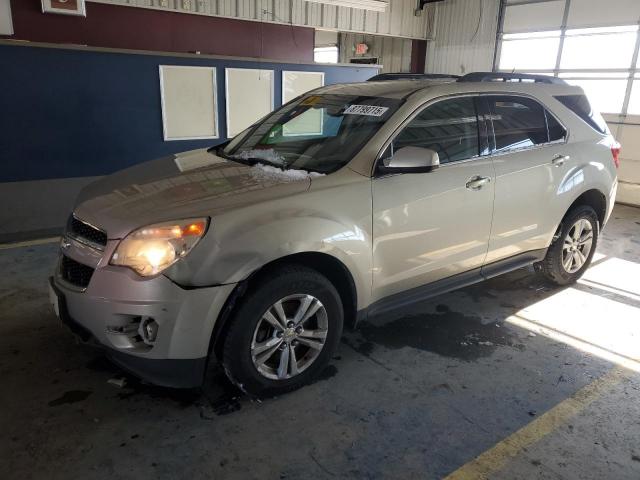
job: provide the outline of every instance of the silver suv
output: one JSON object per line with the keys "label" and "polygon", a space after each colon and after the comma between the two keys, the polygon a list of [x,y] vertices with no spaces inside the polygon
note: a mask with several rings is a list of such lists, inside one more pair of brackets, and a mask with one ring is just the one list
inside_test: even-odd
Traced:
{"label": "silver suv", "polygon": [[192,151],[138,165],[99,180],[80,193],[62,241],[59,264],[51,281],[51,299],[60,318],[84,339],[98,343],[115,363],[148,381],[165,386],[188,387],[200,385],[210,357],[219,359],[232,381],[251,394],[272,395],[292,390],[316,377],[331,359],[341,336],[343,325],[531,264],[556,285],[573,283],[587,269],[614,203],[619,148],[599,114],[592,111],[582,90],[551,77],[476,73],[457,79],[450,78],[377,81],[323,87],[291,101],[226,143],[209,149]]}

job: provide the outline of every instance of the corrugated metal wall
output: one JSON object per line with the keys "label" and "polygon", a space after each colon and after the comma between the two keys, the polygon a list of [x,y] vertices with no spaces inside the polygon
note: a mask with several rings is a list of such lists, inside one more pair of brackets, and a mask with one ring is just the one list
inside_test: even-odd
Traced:
{"label": "corrugated metal wall", "polygon": [[[378,64],[383,64],[382,72],[410,72],[411,68],[410,64],[411,58],[412,40],[408,39],[360,34],[346,33],[340,35],[339,49],[340,53],[339,61],[343,63],[349,63],[351,58],[361,58],[378,57]],[[355,55],[355,45],[359,43],[364,43],[368,45],[369,49],[366,55]]]}
{"label": "corrugated metal wall", "polygon": [[409,38],[424,39],[429,37],[432,28],[434,7],[430,6],[423,11],[421,16],[414,16],[417,0],[388,0],[389,4],[385,12],[376,12],[297,0],[90,0],[95,2],[182,12],[268,22],[332,29],[347,32],[358,32]]}
{"label": "corrugated metal wall", "polygon": [[448,0],[445,2],[436,4],[436,27],[432,35],[434,39],[427,42],[427,54],[425,68],[427,73],[437,73],[462,74],[474,71],[491,71],[493,67],[493,61],[500,4],[500,0]]}

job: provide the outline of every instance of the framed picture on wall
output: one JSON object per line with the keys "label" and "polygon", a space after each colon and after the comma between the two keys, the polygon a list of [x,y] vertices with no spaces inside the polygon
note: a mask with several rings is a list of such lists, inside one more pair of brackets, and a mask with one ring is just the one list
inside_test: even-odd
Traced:
{"label": "framed picture on wall", "polygon": [[216,67],[165,65],[160,65],[160,82],[161,104],[163,124],[163,135],[165,141],[176,140],[189,140],[214,139],[218,138]]}
{"label": "framed picture on wall", "polygon": [[[320,87],[324,86],[324,72],[288,71],[282,71],[282,94],[283,104],[305,93]],[[283,128],[283,136],[295,136],[322,135],[323,130],[324,116],[323,109],[311,109],[304,114],[291,120]]]}
{"label": "framed picture on wall", "polygon": [[53,13],[80,16],[86,16],[85,4],[85,0],[42,0],[42,9],[43,13]]}
{"label": "framed picture on wall", "polygon": [[226,90],[226,103],[227,137],[231,138],[244,130],[255,122],[274,110],[274,71],[268,70],[241,68],[225,68]]}
{"label": "framed picture on wall", "polygon": [[324,72],[292,71],[282,71],[282,90],[283,104],[311,90],[324,86]]}

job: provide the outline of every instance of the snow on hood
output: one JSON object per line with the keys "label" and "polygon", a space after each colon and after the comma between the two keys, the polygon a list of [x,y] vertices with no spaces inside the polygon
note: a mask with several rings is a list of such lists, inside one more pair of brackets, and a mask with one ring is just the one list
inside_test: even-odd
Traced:
{"label": "snow on hood", "polygon": [[281,165],[285,163],[285,159],[282,155],[278,153],[272,148],[270,149],[255,149],[245,150],[230,156],[233,158],[244,160],[254,160],[259,159],[267,161],[270,163],[279,164]]}
{"label": "snow on hood", "polygon": [[325,174],[314,172],[309,172],[304,170],[290,169],[286,169],[284,170],[277,167],[256,163],[250,170],[251,175],[258,180],[263,180],[261,181],[269,180],[291,182],[317,177],[325,176]]}

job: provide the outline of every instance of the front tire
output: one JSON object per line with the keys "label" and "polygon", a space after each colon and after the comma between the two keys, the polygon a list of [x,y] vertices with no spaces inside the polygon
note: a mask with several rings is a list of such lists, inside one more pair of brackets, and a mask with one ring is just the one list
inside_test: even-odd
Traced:
{"label": "front tire", "polygon": [[562,286],[574,283],[579,279],[589,266],[595,252],[599,235],[599,221],[596,213],[591,207],[584,205],[570,210],[563,220],[559,231],[548,250],[545,258],[541,263],[541,270],[545,277],[554,284]]}
{"label": "front tire", "polygon": [[344,315],[340,296],[329,280],[314,270],[301,266],[286,266],[262,276],[252,286],[234,314],[231,325],[224,340],[223,365],[229,379],[248,394],[260,396],[273,396],[297,389],[313,380],[327,365],[336,349],[342,333]]}

